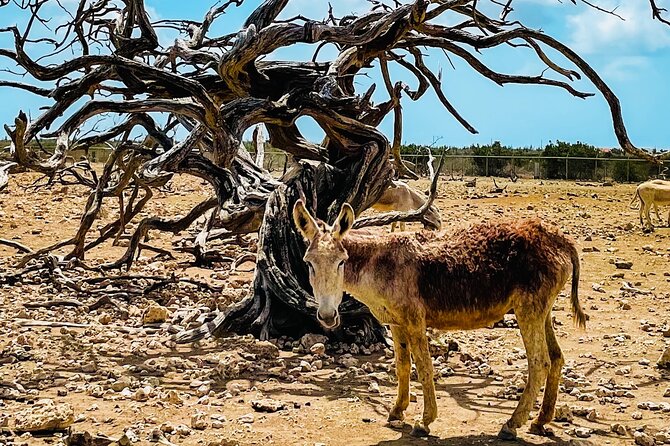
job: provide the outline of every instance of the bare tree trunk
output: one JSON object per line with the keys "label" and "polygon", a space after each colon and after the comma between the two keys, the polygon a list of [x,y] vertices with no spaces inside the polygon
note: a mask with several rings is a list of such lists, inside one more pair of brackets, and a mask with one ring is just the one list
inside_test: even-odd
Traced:
{"label": "bare tree trunk", "polygon": [[[391,6],[375,1],[367,13],[337,18],[331,10],[323,22],[297,17],[278,20],[289,0],[264,0],[236,33],[211,36],[212,23],[243,1],[218,2],[199,20],[171,20],[152,23],[142,0],[58,3],[72,18],[53,39],[31,36],[32,25],[43,21],[51,2],[31,0],[20,2],[0,2],[1,13],[26,15],[24,30],[15,26],[0,30],[14,39],[12,48],[0,48],[0,58],[23,72],[12,80],[0,80],[0,87],[22,89],[54,102],[32,121],[20,110],[13,128],[5,127],[11,139],[10,162],[45,175],[38,185],[82,184],[91,190],[76,234],[49,247],[25,255],[21,263],[69,245],[73,247],[67,259],[83,259],[88,250],[120,235],[128,223],[136,222],[126,253],[102,269],[129,268],[149,231],[182,231],[208,212],[214,211],[197,241],[201,255],[209,237],[259,232],[258,261],[252,294],[200,329],[179,336],[184,341],[223,331],[249,332],[264,337],[318,330],[303,253],[304,246],[288,215],[298,197],[322,220],[331,222],[345,201],[359,214],[377,200],[394,175],[416,177],[401,157],[403,115],[401,98],[417,101],[431,88],[447,112],[469,132],[477,132],[442,91],[441,76],[432,72],[424,60],[423,48],[439,49],[450,57],[460,58],[478,74],[497,83],[545,85],[561,89],[578,98],[593,96],[571,86],[583,74],[605,98],[611,113],[615,135],[624,151],[658,162],[662,159],[635,147],[628,138],[618,98],[594,70],[571,49],[545,33],[528,28],[516,20],[508,20],[513,2],[489,2],[501,13],[491,17],[482,11],[477,0],[416,0]],[[156,189],[167,185],[175,172],[207,180],[216,193],[180,218],[152,216],[137,220]],[[476,57],[479,51],[498,47],[532,49],[528,54],[538,59],[554,77],[499,73]],[[383,338],[381,328],[364,306],[348,297],[341,308],[344,328],[331,336],[373,343]],[[259,125],[264,124],[271,146],[286,153],[291,167],[279,181],[263,169],[264,144]],[[70,151],[87,149],[105,143],[114,150],[100,177],[87,162],[68,163]],[[379,66],[389,100],[373,103],[374,84],[366,91],[356,91],[356,78]],[[118,205],[119,217],[91,240],[91,232],[106,197]],[[302,60],[286,61],[265,56],[295,45],[315,45],[315,54]],[[327,135],[321,143],[308,142],[295,123],[301,116],[313,119]],[[395,64],[417,81],[416,90],[391,78],[389,64]],[[184,33],[177,39],[161,46],[155,28],[158,24]],[[243,134],[255,125],[256,160],[244,149]],[[394,118],[392,143],[376,129],[391,112]],[[318,53],[325,44],[337,49],[336,57],[323,62]],[[119,124],[100,118],[99,125],[90,125],[92,119],[116,114],[125,117]],[[55,148],[44,157],[41,137],[55,140]],[[6,188],[9,163],[0,166],[0,189]],[[653,17],[664,22],[664,10],[651,1]],[[573,64],[574,70],[559,66],[548,54]],[[76,53],[64,63],[59,55],[66,50]],[[173,134],[187,134],[183,141],[174,142]],[[27,53],[44,44],[35,58]],[[420,218],[416,214],[386,218]]]}
{"label": "bare tree trunk", "polygon": [[264,164],[265,146],[265,142],[262,127],[258,124],[254,129],[252,138],[254,149],[256,154],[255,159],[255,163],[258,167],[263,168]]}

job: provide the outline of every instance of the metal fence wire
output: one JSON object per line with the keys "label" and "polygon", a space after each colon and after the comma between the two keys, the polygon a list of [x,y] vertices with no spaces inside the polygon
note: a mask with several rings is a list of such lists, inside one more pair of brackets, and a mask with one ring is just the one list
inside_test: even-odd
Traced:
{"label": "metal fence wire", "polygon": [[[446,154],[441,174],[457,178],[461,177],[486,176],[506,177],[515,176],[522,178],[583,180],[596,181],[638,182],[650,179],[670,177],[667,166],[655,164],[643,159],[631,158],[552,157],[527,155],[515,156],[496,156],[460,154]],[[286,153],[277,151],[265,151],[264,168],[275,173],[285,171],[287,163]],[[402,159],[420,176],[428,176],[428,155],[404,154]]]}
{"label": "metal fence wire", "polygon": [[[644,159],[621,157],[554,157],[524,154],[516,155],[478,155],[458,153],[443,155],[446,157],[441,174],[457,178],[461,177],[488,176],[504,177],[515,176],[522,178],[583,180],[596,181],[639,182],[655,178],[670,179],[670,174],[667,165],[654,164]],[[288,159],[285,152],[274,150],[265,150],[264,168],[273,173],[280,174],[286,171],[288,164]],[[403,159],[420,176],[428,176],[428,153],[424,154],[404,154]],[[104,162],[109,154],[109,149],[105,147],[93,147],[87,153],[76,151],[70,154],[76,159],[85,156],[92,162]],[[0,143],[0,159],[7,154]],[[441,156],[434,152],[435,157]],[[255,160],[255,153],[251,155]]]}

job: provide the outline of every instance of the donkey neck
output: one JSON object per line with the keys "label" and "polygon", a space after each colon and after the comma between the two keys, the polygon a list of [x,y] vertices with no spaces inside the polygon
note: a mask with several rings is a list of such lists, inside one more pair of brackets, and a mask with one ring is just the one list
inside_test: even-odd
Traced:
{"label": "donkey neck", "polygon": [[399,236],[386,236],[378,234],[374,234],[364,231],[360,232],[353,230],[343,240],[343,245],[348,254],[348,259],[345,264],[344,277],[344,290],[366,304],[368,299],[372,298],[371,294],[377,294],[389,286],[395,274],[399,257],[403,248],[403,244],[399,242]]}

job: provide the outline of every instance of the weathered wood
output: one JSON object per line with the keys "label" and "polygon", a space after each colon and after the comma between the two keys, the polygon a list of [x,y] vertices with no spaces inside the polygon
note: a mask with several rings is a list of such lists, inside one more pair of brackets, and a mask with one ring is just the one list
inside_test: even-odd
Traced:
{"label": "weathered wood", "polygon": [[265,144],[262,127],[259,125],[254,128],[252,139],[254,150],[256,154],[255,159],[255,163],[258,167],[263,168],[264,162],[265,148]]}
{"label": "weathered wood", "polygon": [[[265,337],[320,329],[309,306],[310,290],[302,254],[304,244],[294,231],[288,210],[300,197],[320,219],[331,222],[345,201],[359,214],[376,201],[395,175],[415,176],[400,155],[403,130],[402,100],[418,100],[432,88],[445,109],[469,131],[477,132],[442,90],[441,78],[424,63],[423,47],[436,48],[462,59],[479,74],[501,85],[508,83],[556,86],[581,99],[593,95],[573,88],[572,82],[584,75],[608,101],[616,136],[624,151],[658,162],[670,155],[654,156],[634,146],[627,136],[618,99],[596,72],[572,50],[548,35],[510,19],[513,1],[493,2],[501,10],[499,16],[488,16],[476,0],[417,0],[392,6],[373,5],[369,12],[337,19],[331,9],[326,20],[318,21],[300,17],[278,20],[290,0],[264,0],[238,30],[212,37],[213,23],[243,0],[219,1],[198,20],[169,20],[152,23],[142,0],[104,0],[66,5],[73,17],[60,30],[53,48],[40,51],[29,26],[3,29],[13,40],[13,48],[0,48],[0,57],[25,72],[26,79],[0,80],[0,88],[18,88],[53,101],[34,119],[19,111],[13,128],[6,127],[11,140],[10,162],[45,175],[31,187],[49,187],[55,184],[81,184],[89,189],[78,231],[69,238],[23,256],[20,265],[68,245],[72,248],[65,260],[82,260],[90,249],[123,236],[128,223],[136,225],[125,254],[102,268],[130,268],[149,230],[180,232],[216,207],[191,252],[207,259],[207,240],[259,231],[258,259],[252,295],[220,315],[197,333],[183,333],[182,341],[229,329]],[[182,218],[140,216],[157,188],[166,191],[174,174],[187,174],[210,182],[216,195],[200,203]],[[529,54],[563,79],[496,72],[475,56],[481,48],[529,46]],[[290,168],[279,181],[263,169],[260,146],[254,161],[241,148],[246,130],[264,124],[270,145],[286,153]],[[346,301],[342,316],[349,321],[349,333],[337,332],[330,335],[373,342],[382,339],[382,329],[359,303]],[[374,85],[364,92],[356,91],[356,77],[379,66],[388,99],[373,104]],[[112,149],[100,175],[86,161],[74,162],[70,154],[77,149],[86,150],[103,143]],[[297,44],[314,45],[317,49],[311,60],[283,61],[266,56]],[[295,123],[301,116],[313,119],[327,135],[321,143],[309,142]],[[118,203],[118,217],[90,237],[104,201]],[[40,7],[31,9],[32,2],[0,2],[4,13],[26,13],[39,20]],[[421,212],[387,215],[357,224],[385,224],[391,221],[420,221]],[[398,65],[419,82],[415,89],[390,77],[392,63]],[[172,42],[158,42],[157,25],[170,27],[184,33]],[[66,61],[51,63],[27,54],[56,55],[66,50],[75,52]],[[394,118],[392,144],[377,128],[391,112]],[[40,145],[40,136],[57,138],[55,148],[47,153]],[[10,163],[0,166],[0,190],[6,187]],[[651,0],[653,18],[665,23],[664,10]],[[336,49],[336,55],[328,60],[318,51],[326,45]],[[557,53],[565,57],[572,67],[561,66],[551,58]],[[112,114],[125,115],[119,124],[100,118]],[[52,278],[72,288],[51,265]],[[19,278],[7,276],[6,283],[17,283]],[[188,134],[182,141],[174,141],[174,135]]]}
{"label": "weathered wood", "polygon": [[17,163],[11,162],[2,162],[0,165],[0,192],[4,190],[8,184],[9,178],[9,170],[13,167],[17,165]]}

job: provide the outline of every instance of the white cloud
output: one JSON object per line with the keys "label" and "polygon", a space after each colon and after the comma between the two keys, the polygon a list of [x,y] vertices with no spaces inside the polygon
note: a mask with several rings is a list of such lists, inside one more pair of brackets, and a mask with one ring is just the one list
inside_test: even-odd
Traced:
{"label": "white cloud", "polygon": [[607,79],[613,80],[624,81],[638,78],[639,70],[647,68],[652,64],[648,57],[641,56],[626,56],[622,57],[619,57],[611,61],[601,70],[601,74]]}
{"label": "white cloud", "polygon": [[607,53],[612,52],[634,54],[641,52],[650,52],[665,48],[670,47],[670,28],[652,20],[648,0],[602,0],[596,4],[605,9],[612,9],[618,6],[615,12],[626,20],[622,20],[612,15],[584,6],[578,14],[568,16],[567,20],[568,28],[571,33],[571,47],[582,54]]}

